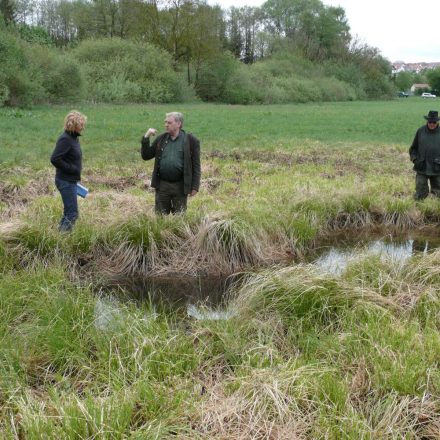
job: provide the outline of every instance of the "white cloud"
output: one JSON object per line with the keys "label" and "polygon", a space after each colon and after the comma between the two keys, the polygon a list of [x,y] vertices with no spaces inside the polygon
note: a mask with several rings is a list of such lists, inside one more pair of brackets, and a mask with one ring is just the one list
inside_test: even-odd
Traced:
{"label": "white cloud", "polygon": [[323,0],[325,5],[340,6],[345,9],[352,35],[357,35],[369,45],[379,48],[382,54],[391,61],[402,60],[407,62],[428,61],[440,61],[440,45],[434,43],[438,38],[438,29],[436,13],[425,12],[415,13],[408,3],[396,0]]}

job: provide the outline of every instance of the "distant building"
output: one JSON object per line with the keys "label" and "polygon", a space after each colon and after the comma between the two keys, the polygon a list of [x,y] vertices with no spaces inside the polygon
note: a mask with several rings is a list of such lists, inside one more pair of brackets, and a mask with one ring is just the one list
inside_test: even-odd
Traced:
{"label": "distant building", "polygon": [[419,83],[421,84],[413,84],[410,89],[412,93],[414,93],[418,90],[429,90],[431,85],[427,84]]}
{"label": "distant building", "polygon": [[392,65],[392,73],[397,74],[403,72],[412,72],[419,73],[425,70],[428,70],[440,67],[440,62],[434,62],[426,63],[428,62],[412,63],[406,63],[402,61],[395,61]]}

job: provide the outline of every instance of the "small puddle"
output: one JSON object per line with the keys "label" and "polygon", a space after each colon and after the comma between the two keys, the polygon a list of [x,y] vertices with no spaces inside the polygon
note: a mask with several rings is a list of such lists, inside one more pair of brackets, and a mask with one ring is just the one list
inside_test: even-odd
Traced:
{"label": "small puddle", "polygon": [[440,248],[440,238],[436,236],[432,237],[414,236],[414,238],[410,237],[400,237],[386,236],[384,237],[375,239],[369,238],[359,239],[355,242],[349,238],[342,238],[336,242],[330,245],[322,245],[314,249],[307,258],[307,261],[312,263],[321,272],[339,275],[344,271],[349,263],[361,257],[371,255],[379,256],[385,260],[390,260],[393,264],[402,265],[411,257],[420,253],[425,254],[436,249]]}
{"label": "small puddle", "polygon": [[[95,325],[100,329],[111,328],[121,317],[118,311],[118,297],[141,303],[148,302],[152,305],[151,319],[158,313],[171,311],[178,312],[179,316],[199,320],[229,320],[234,314],[234,310],[229,309],[228,300],[231,295],[239,289],[243,274],[237,274],[226,276],[183,276],[179,274],[159,276],[144,279],[118,280],[117,284],[110,286],[110,302],[100,297],[95,310]],[[418,235],[395,236],[389,235],[378,237],[367,236],[354,238],[347,236],[331,237],[325,244],[321,244],[310,251],[302,262],[309,263],[315,266],[318,272],[339,275],[344,271],[349,263],[363,257],[370,255],[376,255],[393,262],[393,264],[402,265],[412,256],[420,253],[425,254],[436,249],[440,248],[440,239],[437,235],[423,236]]]}
{"label": "small puddle", "polygon": [[117,317],[114,299],[122,296],[116,292],[124,292],[123,298],[140,303],[149,302],[152,306],[153,314],[157,311],[184,313],[187,317],[198,320],[223,320],[230,319],[235,313],[228,308],[228,300],[231,292],[236,290],[242,275],[238,274],[226,276],[183,276],[179,274],[174,276],[170,275],[153,277],[144,279],[126,280],[118,280],[117,284],[110,288],[110,295],[113,300],[105,302],[101,298],[99,304],[95,309],[95,322],[98,327],[107,328],[112,318]]}
{"label": "small puddle", "polygon": [[155,303],[162,303],[166,305],[177,306],[185,306],[188,304],[202,304],[208,307],[225,305],[229,295],[229,290],[235,286],[239,281],[241,277],[239,274],[226,276],[183,276],[180,274],[172,275],[160,276],[117,283],[131,293],[131,298],[139,302],[148,301]]}
{"label": "small puddle", "polygon": [[118,302],[114,299],[110,298],[104,298],[98,297],[95,304],[94,314],[95,318],[94,320],[94,324],[97,329],[102,330],[113,329],[118,326],[122,319],[121,311],[118,306]]}

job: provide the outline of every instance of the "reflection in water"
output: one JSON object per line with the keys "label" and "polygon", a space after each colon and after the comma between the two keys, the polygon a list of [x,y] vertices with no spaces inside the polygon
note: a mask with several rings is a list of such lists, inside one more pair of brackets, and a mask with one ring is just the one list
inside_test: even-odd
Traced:
{"label": "reflection in water", "polygon": [[121,310],[118,307],[117,302],[115,302],[110,299],[97,298],[95,305],[94,314],[95,318],[94,320],[94,324],[97,329],[102,330],[114,329],[122,320]]}
{"label": "reflection in water", "polygon": [[438,243],[434,244],[426,239],[408,239],[406,240],[381,239],[368,242],[357,244],[355,248],[353,245],[332,246],[328,248],[317,258],[312,263],[321,271],[338,275],[342,273],[350,262],[362,255],[376,255],[387,260],[391,260],[394,264],[401,265],[405,263],[410,257],[417,253],[421,253],[425,254],[431,249],[438,247]]}
{"label": "reflection in water", "polygon": [[201,305],[197,306],[193,304],[187,304],[187,315],[198,320],[226,320],[231,318],[234,314],[233,310],[227,309],[222,310],[220,309],[213,310],[213,309],[202,306]]}
{"label": "reflection in water", "polygon": [[[96,301],[94,311],[94,326],[100,330],[116,331],[124,326],[126,316],[123,310],[124,310],[119,300],[112,296],[105,296],[107,297],[99,296]],[[153,310],[142,318],[145,320],[154,320],[157,318],[157,314],[153,306]]]}

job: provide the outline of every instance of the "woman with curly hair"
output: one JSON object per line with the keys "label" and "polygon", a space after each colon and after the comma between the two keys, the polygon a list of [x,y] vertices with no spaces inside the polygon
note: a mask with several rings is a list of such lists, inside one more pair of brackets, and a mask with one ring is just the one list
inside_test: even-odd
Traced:
{"label": "woman with curly hair", "polygon": [[63,216],[59,224],[59,230],[63,232],[70,231],[79,216],[77,198],[77,182],[81,181],[82,155],[79,138],[88,118],[78,111],[70,111],[64,119],[64,131],[58,139],[50,160],[56,169],[55,183],[61,195],[64,207]]}

